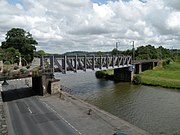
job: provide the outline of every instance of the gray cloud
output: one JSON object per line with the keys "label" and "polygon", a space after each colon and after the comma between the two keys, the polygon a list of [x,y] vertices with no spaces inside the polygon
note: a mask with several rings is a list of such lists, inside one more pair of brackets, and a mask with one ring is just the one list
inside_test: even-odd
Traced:
{"label": "gray cloud", "polygon": [[33,34],[33,36],[39,43],[36,49],[43,49],[50,53],[62,53],[68,51],[78,50],[89,51],[111,51],[114,47],[116,42],[120,42],[119,49],[128,49],[132,47],[130,41],[134,40],[136,47],[142,45],[151,44],[156,46],[163,45],[164,47],[179,48],[180,40],[180,24],[179,20],[180,16],[180,0],[151,0],[144,2],[140,2],[139,0],[123,1],[113,1],[98,5],[98,4],[93,3],[89,0],[78,0],[74,1],[70,0],[58,0],[54,1],[44,0],[23,0],[19,3],[13,4],[8,3],[6,0],[0,0],[0,43],[4,40],[6,32],[13,27],[20,27]]}

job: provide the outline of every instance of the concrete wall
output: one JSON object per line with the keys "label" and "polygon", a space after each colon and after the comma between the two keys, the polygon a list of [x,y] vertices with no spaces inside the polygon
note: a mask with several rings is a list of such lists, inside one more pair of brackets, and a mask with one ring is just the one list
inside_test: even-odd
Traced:
{"label": "concrete wall", "polygon": [[118,82],[131,82],[133,78],[133,73],[131,69],[129,68],[131,67],[123,67],[125,68],[120,68],[114,69],[114,80]]}
{"label": "concrete wall", "polygon": [[137,74],[138,74],[146,70],[151,70],[158,65],[158,62],[148,62],[146,63],[139,63],[135,64],[135,68],[134,73]]}

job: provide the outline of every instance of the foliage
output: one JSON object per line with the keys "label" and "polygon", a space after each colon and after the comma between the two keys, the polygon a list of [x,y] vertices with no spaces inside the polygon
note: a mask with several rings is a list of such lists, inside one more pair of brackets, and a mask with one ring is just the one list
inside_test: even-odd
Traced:
{"label": "foliage", "polygon": [[22,68],[21,70],[20,68],[20,73],[22,74],[26,74],[28,71],[26,69]]}
{"label": "foliage", "polygon": [[12,64],[16,62],[18,62],[18,57],[20,54],[18,50],[12,47],[6,49],[4,49],[2,53],[3,54],[2,59],[5,61],[9,61],[11,65]]}
{"label": "foliage", "polygon": [[95,75],[96,75],[97,78],[102,79],[113,80],[114,78],[114,70],[111,69],[109,70],[96,71]]}
{"label": "foliage", "polygon": [[8,61],[8,60],[3,63],[6,65],[10,65],[11,64],[10,61]]}
{"label": "foliage", "polygon": [[95,75],[96,75],[97,78],[104,78],[105,76],[105,74],[101,71],[96,71]]}
{"label": "foliage", "polygon": [[98,56],[102,56],[103,54],[103,52],[99,51],[95,54]]}
{"label": "foliage", "polygon": [[136,51],[135,50],[135,55],[136,59],[160,59],[171,58],[174,56],[170,53],[172,52],[168,49],[166,49],[161,46],[157,48],[153,47],[155,46],[148,45],[146,46],[142,46],[138,47]]}
{"label": "foliage", "polygon": [[14,66],[14,70],[16,70],[20,68],[18,66]]}
{"label": "foliage", "polygon": [[36,51],[35,50],[34,55],[39,57],[40,56],[45,56],[46,54],[47,53],[43,50],[38,50],[40,51]]}
{"label": "foliage", "polygon": [[134,77],[133,75],[133,83],[136,84],[141,84],[141,77],[139,75],[135,75]]}
{"label": "foliage", "polygon": [[167,65],[162,68],[158,68],[154,70],[149,70],[145,71],[140,74],[141,78],[141,83],[143,84],[159,86],[171,88],[176,88],[180,89],[180,75],[179,77],[180,71],[180,63],[178,62],[173,62],[168,65]]}
{"label": "foliage", "polygon": [[172,59],[168,58],[169,59],[164,60],[162,64],[163,67],[165,67],[165,66],[170,64],[171,61],[172,63]]}
{"label": "foliage", "polygon": [[8,68],[4,68],[6,69],[3,69],[2,75],[6,77],[7,76],[9,75],[10,71]]}
{"label": "foliage", "polygon": [[115,47],[112,51],[112,55],[118,55],[119,53],[119,52]]}
{"label": "foliage", "polygon": [[12,47],[15,49],[16,49],[20,52],[22,57],[29,63],[32,62],[34,55],[33,53],[35,50],[36,49],[35,46],[36,45],[38,44],[36,40],[34,40],[31,34],[20,28],[13,28],[7,32],[6,37],[6,41],[2,42],[2,49],[6,49]]}

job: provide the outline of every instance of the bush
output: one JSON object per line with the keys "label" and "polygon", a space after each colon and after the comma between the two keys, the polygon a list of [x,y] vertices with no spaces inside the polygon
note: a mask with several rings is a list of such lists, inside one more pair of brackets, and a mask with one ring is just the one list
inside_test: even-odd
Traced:
{"label": "bush", "polygon": [[14,72],[13,75],[14,78],[18,78],[20,75],[20,73],[18,72]]}
{"label": "bush", "polygon": [[100,71],[96,71],[95,76],[96,74],[96,78],[105,78],[105,76],[104,72]]}
{"label": "bush", "polygon": [[10,61],[5,61],[4,64],[6,65],[10,65],[11,64]]}
{"label": "bush", "polygon": [[20,68],[20,73],[25,74],[27,73],[27,70],[22,68],[21,70]]}
{"label": "bush", "polygon": [[141,84],[141,77],[138,75],[137,75],[133,77],[133,83],[136,84]]}
{"label": "bush", "polygon": [[10,72],[10,70],[8,69],[3,69],[2,75],[4,76],[8,76]]}

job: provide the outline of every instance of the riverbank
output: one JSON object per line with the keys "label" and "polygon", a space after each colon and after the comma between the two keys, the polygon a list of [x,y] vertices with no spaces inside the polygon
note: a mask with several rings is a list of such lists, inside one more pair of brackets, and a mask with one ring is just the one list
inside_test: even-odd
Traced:
{"label": "riverbank", "polygon": [[[140,73],[141,74],[135,74],[133,78],[133,82],[136,84],[141,84],[151,86],[158,86],[166,88],[180,89],[180,62],[172,62],[170,63],[163,65],[165,66],[160,66],[156,67],[152,70],[148,70]],[[98,71],[96,73],[96,77],[99,79],[114,80],[114,73],[112,69],[108,70],[106,70]]]}
{"label": "riverbank", "polygon": [[163,87],[168,88],[180,89],[180,62],[173,62],[169,64],[164,66],[165,67],[157,67],[153,70],[148,70],[143,72],[138,75],[135,75],[136,77],[139,76],[140,82],[140,84],[154,86],[159,86]]}
{"label": "riverbank", "polygon": [[74,128],[78,130],[80,134],[85,135],[100,135],[104,134],[111,135],[116,132],[118,131],[126,133],[129,135],[150,135],[149,133],[125,121],[115,116],[96,107],[76,97],[65,92],[61,92],[63,93],[60,95],[58,94],[50,96],[48,95],[43,97],[39,97],[39,99],[49,106],[63,118],[70,123]]}

